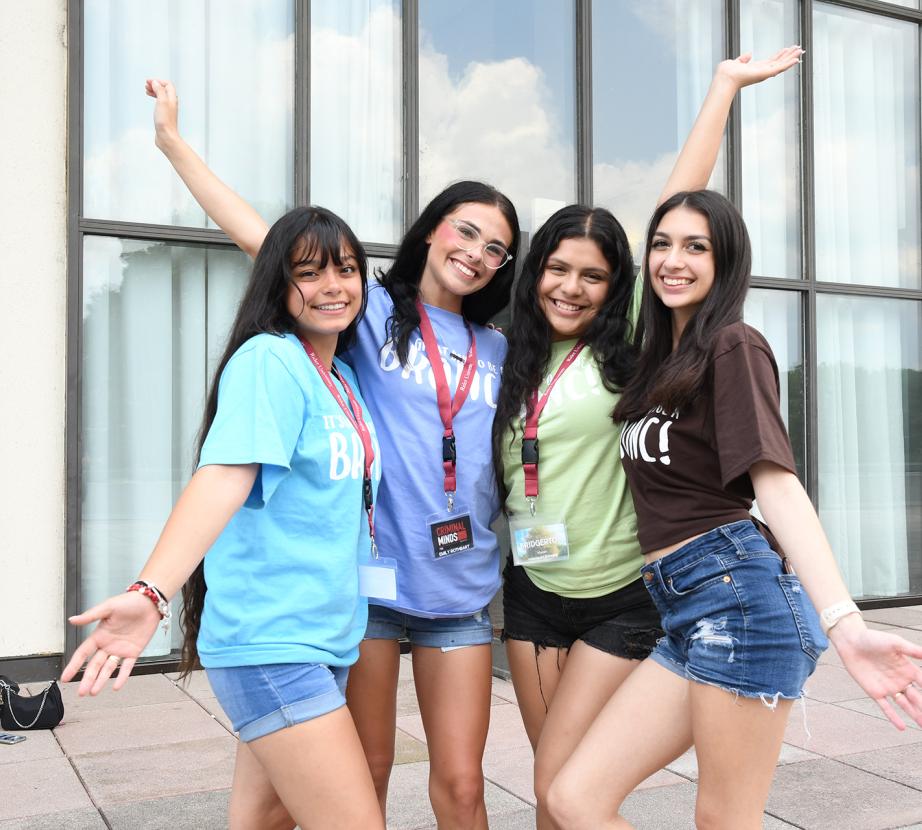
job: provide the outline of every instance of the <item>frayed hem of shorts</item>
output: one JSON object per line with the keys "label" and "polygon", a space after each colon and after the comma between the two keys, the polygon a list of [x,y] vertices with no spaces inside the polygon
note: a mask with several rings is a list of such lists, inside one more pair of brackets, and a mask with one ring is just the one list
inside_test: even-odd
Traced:
{"label": "frayed hem of shorts", "polygon": [[557,642],[551,639],[536,639],[531,636],[523,635],[511,632],[504,628],[501,632],[499,640],[504,643],[508,640],[518,641],[531,643],[537,649],[552,649],[550,648],[569,650],[572,646],[575,640],[569,643]]}
{"label": "frayed hem of shorts", "polygon": [[745,691],[723,684],[696,676],[688,671],[687,667],[681,665],[668,658],[653,654],[650,659],[679,676],[689,681],[709,686],[723,690],[734,696],[734,700],[741,697],[760,700],[764,706],[772,711],[776,710],[780,700],[788,700],[793,701],[804,700],[805,694],[803,690],[795,695],[787,695],[779,691],[769,693]]}

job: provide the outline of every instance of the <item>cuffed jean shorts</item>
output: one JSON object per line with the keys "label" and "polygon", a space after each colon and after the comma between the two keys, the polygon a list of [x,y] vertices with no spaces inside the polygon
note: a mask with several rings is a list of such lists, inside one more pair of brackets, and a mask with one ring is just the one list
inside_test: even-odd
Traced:
{"label": "cuffed jean shorts", "polygon": [[491,643],[493,638],[492,624],[489,612],[486,608],[472,615],[462,617],[442,618],[427,618],[409,614],[378,605],[370,604],[365,639],[397,639],[406,637],[412,645],[448,649]]}
{"label": "cuffed jean shorts", "polygon": [[344,705],[348,668],[314,663],[293,663],[206,669],[209,682],[221,706],[229,718],[241,741],[248,742],[290,726],[322,716]]}
{"label": "cuffed jean shorts", "polygon": [[782,561],[752,522],[744,520],[718,527],[660,559],[642,567],[643,581],[660,612],[665,636],[659,642],[650,658],[682,677],[721,688],[744,697],[761,698],[766,705],[774,706],[779,698],[796,699],[802,696],[803,686],[829,642],[821,631],[817,614],[797,577],[784,571]]}
{"label": "cuffed jean shorts", "polygon": [[537,648],[570,648],[577,639],[605,653],[626,659],[641,660],[648,657],[662,633],[658,612],[640,578],[618,590],[599,597],[571,598],[545,591],[534,584],[523,567],[514,565],[510,557],[504,571],[503,597],[504,627],[502,638],[530,642]]}

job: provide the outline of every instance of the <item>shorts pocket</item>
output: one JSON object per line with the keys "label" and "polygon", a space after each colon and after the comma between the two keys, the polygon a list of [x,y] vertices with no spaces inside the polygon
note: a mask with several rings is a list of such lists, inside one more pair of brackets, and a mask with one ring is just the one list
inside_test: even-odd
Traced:
{"label": "shorts pocket", "polygon": [[678,596],[685,596],[701,590],[715,584],[723,583],[732,584],[732,579],[730,574],[721,558],[714,553],[701,558],[691,565],[665,576],[664,580],[667,587],[672,594]]}
{"label": "shorts pocket", "polygon": [[828,641],[819,628],[817,616],[797,576],[791,574],[781,573],[777,578],[792,613],[803,651],[815,661],[828,646]]}

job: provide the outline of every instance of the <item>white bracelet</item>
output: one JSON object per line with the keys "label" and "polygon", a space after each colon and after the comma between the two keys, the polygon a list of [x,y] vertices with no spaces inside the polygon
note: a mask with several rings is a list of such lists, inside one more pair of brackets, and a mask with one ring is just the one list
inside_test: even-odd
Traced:
{"label": "white bracelet", "polygon": [[831,629],[843,618],[854,613],[861,614],[860,610],[853,600],[849,599],[834,604],[824,609],[820,614],[820,622],[824,634],[828,634]]}

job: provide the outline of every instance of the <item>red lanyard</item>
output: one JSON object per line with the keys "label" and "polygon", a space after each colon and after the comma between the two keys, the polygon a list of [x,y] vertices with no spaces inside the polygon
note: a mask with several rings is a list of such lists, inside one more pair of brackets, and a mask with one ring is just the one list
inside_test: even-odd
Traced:
{"label": "red lanyard", "polygon": [[444,429],[442,444],[442,451],[444,475],[444,488],[448,501],[449,510],[453,509],[456,486],[456,461],[457,455],[455,437],[453,430],[453,419],[459,412],[468,396],[477,363],[475,337],[468,322],[464,323],[470,337],[470,346],[453,399],[446,379],[438,344],[429,317],[422,303],[417,299],[416,306],[420,316],[419,327],[435,382],[439,411]]}
{"label": "red lanyard", "polygon": [[311,345],[306,339],[300,340],[309,358],[326,386],[359,436],[363,448],[364,460],[363,487],[363,502],[367,515],[373,554],[377,557],[377,551],[374,534],[373,511],[372,465],[375,458],[375,454],[371,435],[363,416],[363,411],[350,386],[334,366],[331,371],[345,390],[348,400],[348,405],[333,382],[331,374],[322,363]]}
{"label": "red lanyard", "polygon": [[538,442],[538,421],[543,410],[557,381],[573,363],[586,345],[583,341],[578,341],[563,360],[544,392],[539,399],[537,388],[532,391],[526,413],[521,455],[525,479],[525,493],[533,516],[535,511],[535,501],[539,494],[538,479],[538,463],[539,459]]}

